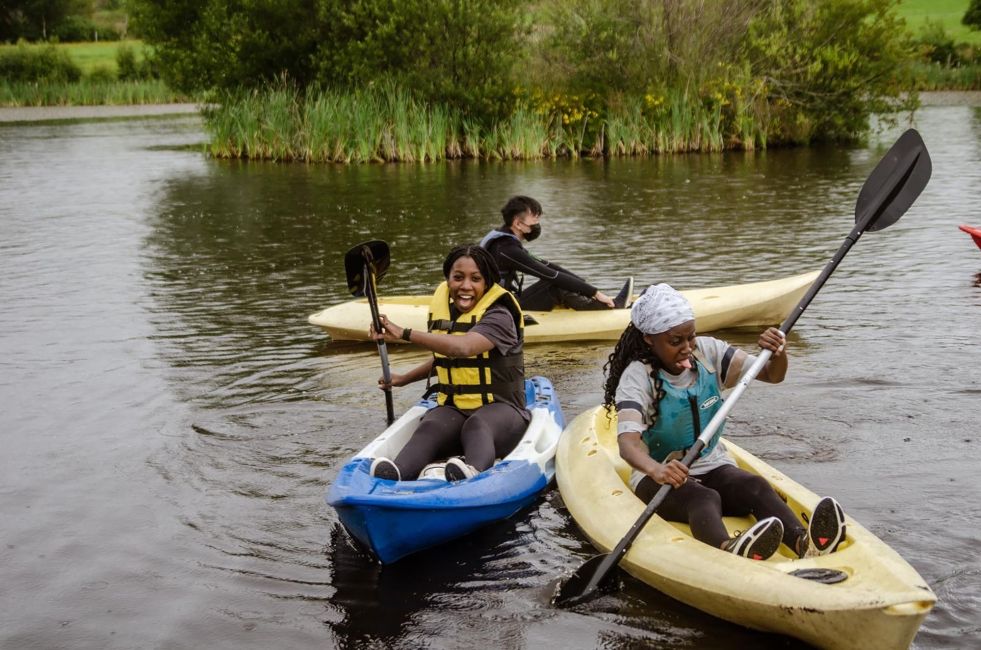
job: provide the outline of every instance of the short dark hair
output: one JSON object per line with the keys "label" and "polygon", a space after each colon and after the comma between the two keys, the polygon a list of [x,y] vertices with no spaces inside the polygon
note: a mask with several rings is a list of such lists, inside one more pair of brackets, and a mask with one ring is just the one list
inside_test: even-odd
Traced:
{"label": "short dark hair", "polygon": [[524,212],[529,211],[534,215],[541,215],[543,211],[540,203],[536,200],[530,197],[521,195],[517,195],[510,198],[501,210],[505,226],[510,226],[516,217]]}
{"label": "short dark hair", "polygon": [[453,264],[462,257],[468,257],[474,260],[481,274],[487,282],[488,287],[493,284],[500,284],[501,278],[499,269],[491,253],[479,245],[471,243],[455,247],[449,253],[443,262],[443,272],[444,278],[448,279]]}

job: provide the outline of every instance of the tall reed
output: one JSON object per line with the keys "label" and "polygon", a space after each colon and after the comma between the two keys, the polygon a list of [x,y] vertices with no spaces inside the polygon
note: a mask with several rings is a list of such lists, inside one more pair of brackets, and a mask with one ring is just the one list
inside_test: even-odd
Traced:
{"label": "tall reed", "polygon": [[0,79],[0,106],[17,107],[92,105],[116,105],[185,102],[190,98],[170,89],[160,80],[121,81],[111,80],[91,80],[84,77],[76,82],[44,81],[40,82],[12,82]]}
{"label": "tall reed", "polygon": [[569,111],[569,102],[558,101],[543,109],[519,101],[511,114],[491,124],[480,123],[445,105],[423,103],[393,82],[356,90],[314,89],[302,93],[285,83],[262,91],[230,93],[218,99],[217,106],[206,111],[206,125],[211,135],[210,152],[217,157],[243,157],[284,161],[360,163],[381,162],[431,162],[454,158],[476,158],[506,160],[613,155],[633,155],[766,147],[767,114],[759,110],[760,103],[736,85],[726,86],[726,92],[708,93],[691,88],[669,89],[657,96],[610,96],[604,108]]}

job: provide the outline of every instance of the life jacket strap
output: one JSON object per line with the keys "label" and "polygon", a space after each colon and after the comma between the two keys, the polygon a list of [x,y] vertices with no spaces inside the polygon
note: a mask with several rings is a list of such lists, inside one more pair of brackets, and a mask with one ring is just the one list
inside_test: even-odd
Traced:
{"label": "life jacket strap", "polygon": [[439,330],[451,333],[456,332],[468,332],[476,323],[461,322],[444,319],[435,319],[433,320],[427,320],[427,326],[429,331]]}
{"label": "life jacket strap", "polygon": [[[450,396],[455,395],[490,393],[505,394],[509,391],[513,390],[517,382],[508,383],[494,382],[487,384],[474,385],[446,384],[437,383],[432,385],[431,389]],[[522,380],[521,385],[525,386]]]}
{"label": "life jacket strap", "polygon": [[[483,353],[480,357],[454,358],[438,356],[435,357],[435,366],[446,368],[486,368],[491,367],[490,360]],[[520,354],[499,359],[497,363],[499,368],[510,368],[523,366],[523,358]]]}

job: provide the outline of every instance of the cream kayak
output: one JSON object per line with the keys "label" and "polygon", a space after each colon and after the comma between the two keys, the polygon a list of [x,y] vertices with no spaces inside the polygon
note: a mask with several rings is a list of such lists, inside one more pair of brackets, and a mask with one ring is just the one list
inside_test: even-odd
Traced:
{"label": "cream kayak", "polygon": [[[681,291],[693,306],[700,333],[731,327],[772,325],[780,322],[800,300],[819,273],[815,271],[770,281]],[[525,327],[526,343],[601,340],[617,340],[629,321],[629,309],[578,312],[563,308],[548,312],[530,311],[525,314],[535,321]],[[357,299],[330,307],[307,317],[310,323],[321,327],[335,340],[368,340],[368,326],[371,320],[367,299]],[[430,296],[378,296],[379,310],[399,326],[425,330]]]}
{"label": "cream kayak", "polygon": [[[716,549],[692,538],[686,525],[667,522],[654,515],[635,540],[619,565],[628,573],[669,596],[718,617],[751,628],[793,636],[821,648],[892,649],[908,647],[937,598],[917,572],[890,547],[846,515],[847,537],[836,552],[822,557],[800,559],[784,546],[768,561],[753,561]],[[562,432],[556,457],[557,483],[570,514],[593,544],[604,552],[612,550],[645,508],[625,483],[631,470],[616,451],[616,418],[610,419],[602,406],[581,414]],[[797,513],[810,513],[820,497],[727,440],[725,445],[741,466],[766,478]],[[833,574],[845,579],[833,585],[789,574],[803,568],[813,576]],[[750,527],[751,518],[725,518],[730,532]]]}

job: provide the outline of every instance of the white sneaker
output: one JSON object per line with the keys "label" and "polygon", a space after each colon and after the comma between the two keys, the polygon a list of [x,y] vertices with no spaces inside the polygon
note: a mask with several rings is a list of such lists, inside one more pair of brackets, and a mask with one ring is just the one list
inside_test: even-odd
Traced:
{"label": "white sneaker", "polygon": [[420,473],[418,479],[432,479],[445,481],[445,463],[438,462],[436,463],[431,463],[426,465]]}
{"label": "white sneaker", "polygon": [[387,480],[396,481],[400,481],[401,477],[399,469],[395,463],[389,459],[384,457],[378,457],[373,460],[369,472],[371,476]]}
{"label": "white sneaker", "polygon": [[723,550],[745,557],[756,560],[765,560],[772,556],[780,546],[784,530],[782,522],[777,517],[769,517],[758,521],[747,530],[730,539],[725,545]]}
{"label": "white sneaker", "polygon": [[475,477],[479,472],[475,467],[465,463],[460,457],[453,457],[446,462],[445,469],[445,476],[447,481],[459,481]]}

